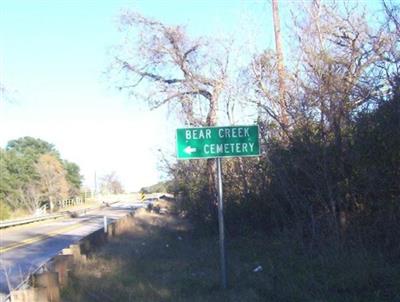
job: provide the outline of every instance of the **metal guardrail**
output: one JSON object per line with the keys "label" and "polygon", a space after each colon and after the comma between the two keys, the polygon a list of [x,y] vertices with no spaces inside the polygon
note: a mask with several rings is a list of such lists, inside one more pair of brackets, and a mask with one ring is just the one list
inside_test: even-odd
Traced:
{"label": "metal guardrail", "polygon": [[35,217],[26,218],[13,220],[5,221],[0,223],[0,229],[24,224],[41,221],[44,220],[55,219],[64,216],[63,212],[59,214],[45,215],[43,215]]}
{"label": "metal guardrail", "polygon": [[[47,269],[47,264],[54,258],[50,258],[43,262],[26,276],[13,290],[16,290],[24,288],[29,286],[29,282],[32,275],[40,271],[43,271]],[[84,212],[110,206],[112,204],[118,203],[120,201],[114,201],[112,202],[103,202],[99,207],[95,207],[83,209],[78,210],[73,212],[77,213],[84,213]],[[4,298],[4,300],[0,301],[1,302],[12,302],[11,299],[11,295],[9,292]],[[62,216],[66,214],[70,211],[66,211],[61,214],[57,214],[57,215]],[[89,236],[94,233],[92,233],[90,234],[83,237],[84,238]],[[57,216],[55,215],[47,215],[47,216],[50,220],[49,216]],[[60,254],[60,251],[54,254],[56,255]],[[0,224],[0,229],[2,226],[2,224]],[[21,221],[24,220],[24,219],[20,219]],[[81,238],[79,241],[83,240]],[[98,231],[97,229],[95,232]],[[14,222],[16,221],[15,219]]]}
{"label": "metal guardrail", "polygon": [[[35,222],[50,219],[55,219],[61,217],[66,214],[63,213],[63,212],[55,214],[44,214],[48,208],[48,205],[44,205],[44,206],[38,209],[36,213],[36,214],[40,213],[40,215],[36,215],[32,217],[17,219],[0,222],[0,229],[19,225]],[[81,204],[84,202],[81,198],[77,197],[79,198],[74,198],[63,200],[56,202],[56,203],[59,208],[63,208],[68,206]]]}
{"label": "metal guardrail", "polygon": [[108,206],[112,204],[116,203],[119,201],[114,201],[116,202],[104,203],[98,206],[76,210],[70,211],[65,211],[55,214],[47,215],[43,215],[39,216],[20,219],[5,221],[0,223],[0,229],[16,226],[35,222],[46,220],[54,219],[63,217],[67,215],[75,214],[78,215],[93,210]]}

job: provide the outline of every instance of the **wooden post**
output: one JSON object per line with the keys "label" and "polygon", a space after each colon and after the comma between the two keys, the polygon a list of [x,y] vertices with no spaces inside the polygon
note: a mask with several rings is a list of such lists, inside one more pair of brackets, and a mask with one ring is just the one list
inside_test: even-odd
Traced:
{"label": "wooden post", "polygon": [[58,273],[58,280],[60,287],[64,287],[68,285],[68,272],[71,268],[73,261],[73,255],[58,255],[54,257],[54,271]]}
{"label": "wooden post", "polygon": [[11,302],[47,302],[48,300],[46,292],[46,290],[42,288],[31,288],[27,289],[13,290],[10,293],[10,298]]}
{"label": "wooden post", "polygon": [[33,277],[33,287],[36,288],[40,288],[45,289],[46,293],[46,297],[48,299],[43,301],[55,302],[59,302],[60,300],[60,295],[58,279],[58,273],[54,272],[44,272],[39,274],[35,274]]}

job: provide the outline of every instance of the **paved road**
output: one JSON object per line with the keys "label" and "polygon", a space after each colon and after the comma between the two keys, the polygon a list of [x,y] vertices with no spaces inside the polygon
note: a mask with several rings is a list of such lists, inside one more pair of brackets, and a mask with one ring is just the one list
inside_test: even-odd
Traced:
{"label": "paved road", "polygon": [[76,242],[87,235],[103,227],[103,217],[107,216],[110,222],[125,216],[136,208],[142,207],[145,205],[136,201],[130,202],[121,202],[113,204],[109,207],[91,211],[86,214],[76,218],[65,218],[54,220],[40,222],[7,229],[0,230],[0,302],[9,292],[9,288],[14,288],[32,272],[44,263],[57,254],[64,248]]}

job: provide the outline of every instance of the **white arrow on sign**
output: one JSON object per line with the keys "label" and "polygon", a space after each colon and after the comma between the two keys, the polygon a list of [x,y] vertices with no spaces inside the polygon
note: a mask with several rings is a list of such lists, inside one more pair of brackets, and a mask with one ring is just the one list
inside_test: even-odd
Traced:
{"label": "white arrow on sign", "polygon": [[197,149],[195,148],[193,148],[189,146],[185,148],[184,151],[186,153],[190,155],[191,153],[196,152]]}

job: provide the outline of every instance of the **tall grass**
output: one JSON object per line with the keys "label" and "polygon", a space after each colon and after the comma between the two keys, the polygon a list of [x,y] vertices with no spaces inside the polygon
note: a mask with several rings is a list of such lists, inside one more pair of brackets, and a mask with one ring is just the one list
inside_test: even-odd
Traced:
{"label": "tall grass", "polygon": [[[228,237],[227,243],[229,288],[223,291],[220,286],[218,238],[190,229],[187,225],[172,217],[141,212],[118,229],[119,234],[90,258],[87,263],[81,264],[73,271],[70,286],[62,292],[65,301],[194,301],[328,301],[337,302],[354,301],[400,301],[400,264],[388,261],[382,254],[365,250],[358,247],[343,249],[339,249],[334,245],[321,246],[317,249],[306,247],[291,232],[280,232],[268,235],[257,233]],[[263,267],[261,271],[253,272],[259,266]]]}

